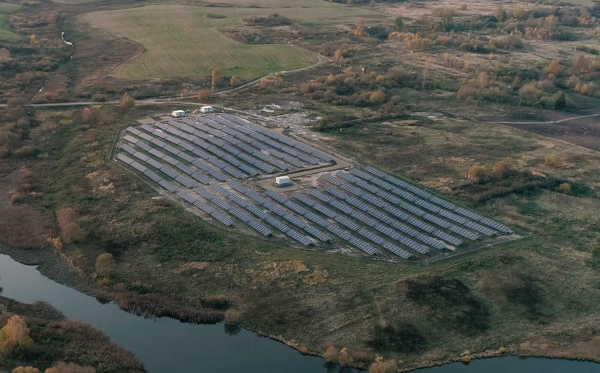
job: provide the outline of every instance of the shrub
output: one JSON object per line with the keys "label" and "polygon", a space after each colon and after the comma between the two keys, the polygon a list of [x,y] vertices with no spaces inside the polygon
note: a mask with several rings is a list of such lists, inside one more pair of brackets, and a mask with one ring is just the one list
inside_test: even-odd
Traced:
{"label": "shrub", "polygon": [[384,102],[386,97],[384,92],[380,91],[376,91],[371,94],[369,98],[369,101],[374,104],[380,104]]}
{"label": "shrub", "polygon": [[211,97],[210,91],[208,90],[199,90],[197,96],[198,101],[205,101],[210,99]]}
{"label": "shrub", "polygon": [[63,229],[69,224],[74,222],[76,218],[76,214],[74,210],[71,208],[63,208],[57,211],[57,220],[60,228]]}
{"label": "shrub", "polygon": [[84,230],[75,222],[71,222],[64,227],[62,231],[63,237],[63,241],[68,244],[79,242],[85,238],[86,234]]}
{"label": "shrub", "polygon": [[98,256],[95,265],[95,270],[98,275],[105,277],[109,277],[114,270],[115,265],[115,261],[113,255],[109,253],[103,253]]}
{"label": "shrub", "polygon": [[468,178],[470,179],[474,179],[479,180],[485,175],[484,170],[481,166],[477,165],[475,165],[471,167],[468,172]]}
{"label": "shrub", "polygon": [[493,173],[498,174],[503,174],[513,169],[512,162],[510,159],[506,158],[496,163],[493,168]]}
{"label": "shrub", "polygon": [[25,158],[35,156],[38,154],[39,150],[38,148],[31,146],[23,146],[14,151],[13,154],[14,155],[19,158]]}
{"label": "shrub", "polygon": [[475,98],[477,94],[477,90],[473,87],[469,85],[462,85],[457,92],[457,96],[459,99],[466,100],[474,99]]}
{"label": "shrub", "polygon": [[94,94],[91,98],[92,101],[95,102],[105,102],[109,99],[108,98],[106,95],[102,94]]}
{"label": "shrub", "polygon": [[363,350],[357,350],[359,351],[355,351],[352,353],[352,357],[355,362],[367,362],[371,360],[371,358],[367,352]]}
{"label": "shrub", "polygon": [[225,318],[227,323],[231,325],[233,325],[238,324],[241,320],[242,316],[242,312],[238,310],[234,309],[230,309],[225,312]]}
{"label": "shrub", "polygon": [[89,121],[91,118],[92,114],[90,109],[88,108],[84,108],[82,112],[82,121],[85,123],[89,122]]}
{"label": "shrub", "polygon": [[40,373],[40,370],[34,367],[30,366],[20,366],[14,369],[13,369],[12,373]]}
{"label": "shrub", "polygon": [[299,352],[300,352],[304,355],[308,354],[308,352],[309,352],[307,347],[305,346],[303,346],[299,348]]}
{"label": "shrub", "polygon": [[571,185],[568,183],[563,183],[559,185],[559,190],[561,193],[570,194],[572,190]]}
{"label": "shrub", "polygon": [[24,199],[24,197],[23,195],[19,193],[16,193],[12,195],[10,199],[10,205],[17,205],[23,203]]}
{"label": "shrub", "polygon": [[373,362],[369,368],[369,373],[392,373],[396,371],[398,367],[396,361],[392,360],[385,360],[380,356],[378,356],[374,362]]}
{"label": "shrub", "polygon": [[123,107],[134,107],[135,105],[135,100],[126,92],[119,101],[119,105]]}
{"label": "shrub", "polygon": [[230,86],[235,88],[236,86],[237,88],[240,84],[240,79],[236,76],[232,76],[230,80]]}
{"label": "shrub", "polygon": [[33,341],[29,336],[29,329],[24,319],[17,315],[14,315],[9,319],[7,323],[0,331],[0,355],[9,356],[17,349],[25,349],[32,345]]}
{"label": "shrub", "polygon": [[323,355],[327,362],[336,362],[338,358],[339,352],[337,348],[336,348],[332,345],[326,349]]}
{"label": "shrub", "polygon": [[548,166],[555,167],[559,167],[561,164],[561,162],[559,158],[556,154],[551,154],[546,157],[545,162]]}
{"label": "shrub", "polygon": [[73,363],[68,363],[60,362],[55,366],[46,370],[45,373],[96,373],[96,371],[93,367],[87,366],[80,366]]}
{"label": "shrub", "polygon": [[344,348],[339,352],[337,362],[342,366],[350,366],[354,361],[352,357],[348,351],[347,352],[347,348]]}

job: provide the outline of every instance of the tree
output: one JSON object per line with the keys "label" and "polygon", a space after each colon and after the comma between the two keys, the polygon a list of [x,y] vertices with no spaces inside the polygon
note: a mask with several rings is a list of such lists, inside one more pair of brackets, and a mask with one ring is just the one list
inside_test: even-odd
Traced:
{"label": "tree", "polygon": [[341,48],[335,51],[333,58],[334,62],[340,64],[340,66],[343,62],[344,58],[344,50]]}
{"label": "tree", "polygon": [[363,26],[358,26],[355,30],[354,35],[355,33],[355,36],[361,37],[365,36],[365,31]]}
{"label": "tree", "polygon": [[567,106],[565,94],[561,91],[558,93],[558,97],[556,98],[554,106],[555,110],[564,110],[566,107]]}
{"label": "tree", "polygon": [[403,18],[397,17],[395,20],[394,27],[394,31],[398,32],[402,32],[404,27],[404,25],[402,19]]}
{"label": "tree", "polygon": [[71,222],[62,229],[63,241],[68,244],[79,242],[84,239],[86,235],[84,230],[75,222]]}
{"label": "tree", "polygon": [[545,158],[545,162],[548,166],[553,167],[559,167],[561,164],[560,158],[555,154],[550,154]]}
{"label": "tree", "polygon": [[210,99],[210,91],[205,89],[201,90],[199,90],[198,93],[197,97],[198,101],[205,101],[209,99]]}
{"label": "tree", "polygon": [[325,81],[325,85],[330,86],[334,84],[335,82],[335,78],[333,74],[331,72],[330,74]]}
{"label": "tree", "polygon": [[327,348],[324,353],[323,356],[326,360],[328,362],[335,362],[337,361],[339,352],[337,348],[336,348],[332,345]]}
{"label": "tree", "polygon": [[11,59],[11,55],[9,51],[5,48],[1,48],[0,51],[0,62],[9,62]]}
{"label": "tree", "polygon": [[29,329],[24,319],[17,315],[14,315],[9,319],[7,323],[0,331],[0,355],[9,356],[17,349],[25,349],[32,345],[33,341],[29,336]]}
{"label": "tree", "polygon": [[69,363],[59,362],[56,366],[47,369],[44,373],[96,373],[96,371],[93,367],[87,366],[80,366],[73,363]]}
{"label": "tree", "polygon": [[126,91],[119,101],[119,105],[123,107],[134,107],[135,105],[135,101]]}
{"label": "tree", "polygon": [[370,365],[369,369],[369,373],[392,373],[396,371],[398,367],[396,361],[392,360],[384,360],[381,356],[377,356],[374,362]]}
{"label": "tree", "polygon": [[514,10],[513,13],[513,18],[515,18],[521,20],[525,19],[527,17],[527,13],[524,8],[523,5],[517,5]]}
{"label": "tree", "polygon": [[221,74],[219,70],[214,68],[211,74],[212,78],[211,85],[213,90],[218,87],[221,83]]}
{"label": "tree", "polygon": [[37,35],[33,34],[31,35],[30,36],[30,46],[33,50],[34,49],[37,47],[37,41],[36,36]]}
{"label": "tree", "polygon": [[376,91],[372,93],[369,98],[369,101],[374,104],[380,104],[384,102],[386,97],[384,92],[382,91]]}
{"label": "tree", "polygon": [[232,76],[230,82],[230,86],[233,87],[238,87],[240,84],[240,79],[236,76]]}
{"label": "tree", "polygon": [[115,261],[113,255],[109,253],[103,253],[98,256],[95,265],[95,270],[97,274],[103,277],[110,277],[110,276],[114,270],[115,265]]}
{"label": "tree", "polygon": [[561,71],[561,66],[559,61],[558,60],[555,60],[551,61],[546,69],[546,73],[551,76],[553,76],[555,77],[559,75]]}
{"label": "tree", "polygon": [[242,317],[242,313],[238,310],[234,309],[228,309],[225,313],[225,318],[227,323],[234,325],[239,324],[239,321],[240,323]]}
{"label": "tree", "polygon": [[350,366],[354,361],[352,357],[348,351],[347,348],[343,348],[339,353],[338,355],[338,359],[337,359],[339,364],[344,367],[346,366]]}
{"label": "tree", "polygon": [[84,123],[88,123],[92,115],[91,110],[88,108],[84,108],[82,112],[82,120]]}
{"label": "tree", "polygon": [[468,172],[468,178],[470,179],[474,179],[479,180],[485,175],[484,170],[481,166],[477,165],[475,165],[471,167]]}
{"label": "tree", "polygon": [[76,218],[76,214],[74,210],[71,208],[63,208],[57,211],[57,221],[61,230],[68,224],[74,222]]}
{"label": "tree", "polygon": [[40,370],[34,367],[30,366],[20,366],[12,370],[12,373],[40,373]]}
{"label": "tree", "polygon": [[352,0],[348,0],[347,5],[347,6],[351,7],[354,6],[354,2]]}
{"label": "tree", "polygon": [[374,0],[371,0],[370,5],[371,8],[374,8],[377,4],[378,3]]}

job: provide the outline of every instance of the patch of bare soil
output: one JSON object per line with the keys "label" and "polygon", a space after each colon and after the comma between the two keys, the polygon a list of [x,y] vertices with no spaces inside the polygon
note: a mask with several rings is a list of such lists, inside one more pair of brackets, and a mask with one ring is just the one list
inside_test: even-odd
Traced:
{"label": "patch of bare soil", "polygon": [[587,114],[577,115],[555,112],[545,112],[516,114],[509,116],[480,117],[479,120],[486,122],[504,125],[530,132],[543,136],[559,140],[593,150],[600,151],[600,111],[595,112],[591,112]]}

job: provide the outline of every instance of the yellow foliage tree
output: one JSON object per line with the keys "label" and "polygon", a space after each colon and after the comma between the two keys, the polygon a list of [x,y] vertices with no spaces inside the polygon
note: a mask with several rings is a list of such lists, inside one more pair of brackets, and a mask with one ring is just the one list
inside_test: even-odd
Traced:
{"label": "yellow foliage tree", "polygon": [[113,255],[109,253],[103,253],[98,256],[95,265],[95,270],[97,274],[103,277],[109,277],[114,270],[115,265],[115,261]]}
{"label": "yellow foliage tree", "polygon": [[30,36],[30,46],[33,50],[34,49],[37,47],[37,41],[36,36],[37,35],[33,34],[31,35]]}
{"label": "yellow foliage tree", "polygon": [[0,355],[9,356],[17,349],[25,349],[32,345],[33,341],[29,335],[29,329],[24,319],[17,315],[14,315],[9,319],[7,323],[0,331]]}
{"label": "yellow foliage tree", "polygon": [[468,178],[470,179],[474,179],[478,180],[482,178],[485,175],[484,170],[481,166],[477,165],[475,165],[471,167],[468,172]]}
{"label": "yellow foliage tree", "polygon": [[385,360],[380,356],[378,356],[373,363],[369,366],[369,373],[391,373],[396,372],[398,367],[396,361],[392,360]]}
{"label": "yellow foliage tree", "polygon": [[84,123],[88,123],[92,115],[91,110],[88,108],[84,108],[82,112],[82,120]]}
{"label": "yellow foliage tree", "polygon": [[135,100],[126,92],[119,101],[119,105],[123,107],[134,107],[135,105]]}
{"label": "yellow foliage tree", "polygon": [[198,93],[197,97],[198,101],[205,101],[209,99],[210,97],[210,91],[208,90],[199,90]]}
{"label": "yellow foliage tree", "polygon": [[361,37],[365,36],[365,31],[363,26],[358,26],[355,30],[354,35],[355,33],[355,36]]}
{"label": "yellow foliage tree", "polygon": [[384,92],[382,91],[374,91],[369,98],[369,101],[374,104],[380,104],[384,102],[386,97]]}
{"label": "yellow foliage tree", "polygon": [[335,78],[333,74],[331,72],[330,74],[326,80],[325,81],[325,85],[329,86],[334,84],[333,83],[335,82]]}
{"label": "yellow foliage tree", "polygon": [[346,347],[339,351],[338,358],[338,362],[341,366],[346,367],[344,366],[349,366],[354,362],[353,358],[348,351]]}
{"label": "yellow foliage tree", "polygon": [[231,80],[230,81],[230,86],[233,87],[238,87],[240,84],[240,79],[236,76],[232,76]]}
{"label": "yellow foliage tree", "polygon": [[572,189],[570,183],[561,183],[559,187],[560,192],[567,194],[571,193]]}
{"label": "yellow foliage tree", "polygon": [[211,74],[212,78],[211,85],[213,89],[213,90],[218,87],[221,83],[221,74],[220,70],[214,68]]}
{"label": "yellow foliage tree", "polygon": [[62,229],[63,241],[68,244],[75,243],[80,241],[84,239],[86,235],[84,230],[75,222],[71,222]]}
{"label": "yellow foliage tree", "polygon": [[336,348],[332,345],[327,348],[324,353],[323,356],[326,360],[328,362],[335,362],[337,361],[339,352],[337,348]]}
{"label": "yellow foliage tree", "polygon": [[545,162],[548,166],[554,167],[558,167],[561,165],[560,158],[555,154],[551,154],[546,157]]}

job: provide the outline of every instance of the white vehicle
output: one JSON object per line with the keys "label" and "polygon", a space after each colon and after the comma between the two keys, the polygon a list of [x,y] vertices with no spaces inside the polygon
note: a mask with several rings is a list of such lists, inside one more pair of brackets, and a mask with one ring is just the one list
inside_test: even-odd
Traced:
{"label": "white vehicle", "polygon": [[181,110],[175,110],[177,111],[173,111],[171,114],[172,117],[177,118],[184,117],[186,115],[185,111]]}

